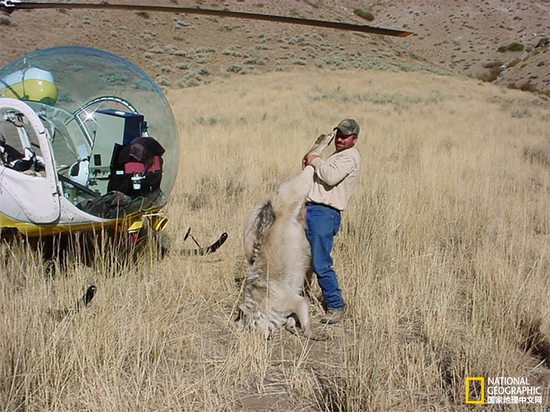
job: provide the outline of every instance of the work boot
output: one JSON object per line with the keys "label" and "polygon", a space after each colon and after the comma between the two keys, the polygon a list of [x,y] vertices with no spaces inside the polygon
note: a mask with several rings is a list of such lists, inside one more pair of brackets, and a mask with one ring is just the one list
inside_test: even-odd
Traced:
{"label": "work boot", "polygon": [[329,309],[325,314],[320,320],[321,323],[328,324],[335,324],[341,322],[342,319],[344,315],[344,310]]}

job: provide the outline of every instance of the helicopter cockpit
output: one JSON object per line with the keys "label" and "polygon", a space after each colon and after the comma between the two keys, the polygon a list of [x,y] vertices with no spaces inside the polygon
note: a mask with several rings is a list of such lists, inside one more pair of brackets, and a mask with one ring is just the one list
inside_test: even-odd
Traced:
{"label": "helicopter cockpit", "polygon": [[0,97],[22,102],[34,112],[47,132],[48,142],[44,143],[32,128],[32,124],[17,108],[3,106],[0,110],[0,165],[26,174],[25,179],[47,175],[50,168],[62,198],[86,214],[108,219],[163,206],[174,183],[178,167],[178,141],[175,123],[170,107],[160,89],[148,75],[132,63],[116,55],[86,47],[64,46],[34,51],[12,62],[0,70]]}

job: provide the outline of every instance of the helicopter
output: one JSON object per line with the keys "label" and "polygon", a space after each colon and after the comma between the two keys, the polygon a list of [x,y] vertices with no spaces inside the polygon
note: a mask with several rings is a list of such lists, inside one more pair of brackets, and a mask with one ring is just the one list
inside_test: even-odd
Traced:
{"label": "helicopter", "polygon": [[[73,233],[105,230],[126,235],[134,242],[146,226],[156,233],[165,229],[168,221],[162,212],[176,179],[179,141],[172,111],[160,88],[146,72],[122,57],[97,49],[80,46],[58,46],[32,52],[22,56],[0,69],[0,238],[17,233],[29,238],[42,238]],[[404,37],[413,33],[369,26],[289,17],[196,8],[102,3],[98,4],[78,3],[62,3],[66,9],[114,9],[211,15],[221,17],[262,20]],[[8,14],[18,10],[39,9],[59,7],[59,3],[0,0],[0,11]],[[194,238],[198,255],[215,252],[228,238],[224,232],[213,244],[203,249]]]}
{"label": "helicopter", "polygon": [[[165,206],[178,168],[178,140],[174,119],[169,105],[160,89],[148,75],[130,62],[118,56],[96,49],[77,46],[59,46],[32,52],[12,62],[0,70],[0,233],[4,237],[17,232],[29,238],[42,238],[71,233],[104,230],[116,233],[127,233],[130,240],[137,240],[145,226],[159,233],[166,227],[167,218],[159,212]],[[228,239],[224,232],[212,246],[196,250],[198,254],[212,253]]]}

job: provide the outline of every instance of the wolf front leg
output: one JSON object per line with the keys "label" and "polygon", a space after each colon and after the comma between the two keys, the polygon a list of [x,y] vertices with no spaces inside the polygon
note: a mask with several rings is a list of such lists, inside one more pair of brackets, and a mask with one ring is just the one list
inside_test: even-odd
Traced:
{"label": "wolf front leg", "polygon": [[292,310],[296,315],[300,324],[303,333],[305,337],[312,340],[319,341],[324,341],[328,339],[328,334],[317,331],[318,332],[314,331],[309,320],[309,308],[307,300],[303,296],[296,295],[292,300],[293,306]]}

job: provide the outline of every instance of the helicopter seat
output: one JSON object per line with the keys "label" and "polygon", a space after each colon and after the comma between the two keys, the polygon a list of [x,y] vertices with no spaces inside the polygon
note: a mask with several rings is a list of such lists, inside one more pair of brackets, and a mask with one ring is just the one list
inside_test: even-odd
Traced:
{"label": "helicopter seat", "polygon": [[0,138],[0,159],[3,165],[11,167],[18,161],[24,158],[24,155],[18,150],[12,146],[6,143]]}
{"label": "helicopter seat", "polygon": [[44,164],[43,160],[40,156],[36,156],[33,152],[27,149],[25,151],[26,155],[22,154],[19,150],[0,139],[0,163],[4,166],[20,172],[32,172],[29,174],[37,174],[33,172],[39,172],[44,171]]}
{"label": "helicopter seat", "polygon": [[115,144],[108,187],[108,191],[116,190],[132,197],[149,194],[159,190],[162,177],[163,156],[165,149],[153,137],[137,137],[129,143],[124,145]]}
{"label": "helicopter seat", "polygon": [[83,186],[87,186],[88,182],[89,170],[89,160],[81,160],[71,165],[69,172],[70,180],[75,182]]}

